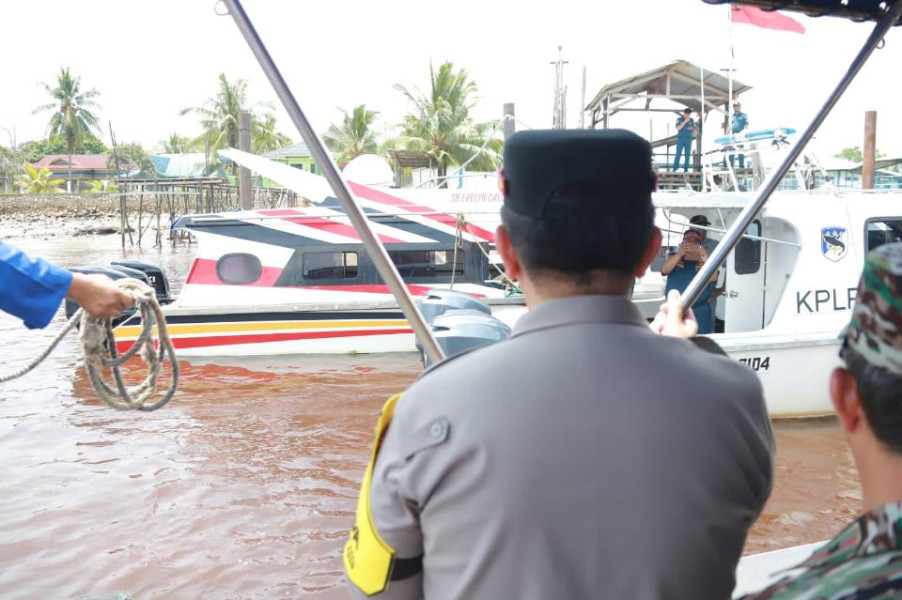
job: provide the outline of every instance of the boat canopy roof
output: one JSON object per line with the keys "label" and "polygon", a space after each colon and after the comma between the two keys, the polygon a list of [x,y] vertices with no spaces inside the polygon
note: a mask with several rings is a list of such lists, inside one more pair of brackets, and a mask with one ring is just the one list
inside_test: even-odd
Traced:
{"label": "boat canopy roof", "polygon": [[[837,16],[857,21],[878,20],[887,13],[889,3],[884,0],[702,0],[710,4],[724,4],[729,3],[756,6],[766,10],[787,10],[805,13],[810,16]],[[901,19],[896,25],[902,24]]]}
{"label": "boat canopy roof", "polygon": [[[616,82],[605,85],[584,109],[593,113],[595,122],[601,121],[601,114],[606,112],[608,118],[621,110],[627,110],[627,105],[637,100],[645,101],[645,110],[651,110],[650,103],[656,99],[666,99],[700,112],[704,96],[705,113],[712,109],[719,109],[730,102],[730,83],[727,77],[716,70],[708,69],[685,60],[676,60],[663,66],[630,76]],[[732,87],[734,97],[739,96],[752,87],[733,78]],[[666,108],[667,112],[672,112],[673,108]]]}

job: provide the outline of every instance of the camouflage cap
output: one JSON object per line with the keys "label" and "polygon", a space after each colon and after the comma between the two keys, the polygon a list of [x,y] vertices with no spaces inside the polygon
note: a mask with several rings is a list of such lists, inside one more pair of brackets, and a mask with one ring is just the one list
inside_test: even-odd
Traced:
{"label": "camouflage cap", "polygon": [[850,323],[843,332],[843,346],[852,348],[871,364],[885,369],[898,376],[902,376],[902,243],[894,243],[880,246],[869,253],[864,266]]}

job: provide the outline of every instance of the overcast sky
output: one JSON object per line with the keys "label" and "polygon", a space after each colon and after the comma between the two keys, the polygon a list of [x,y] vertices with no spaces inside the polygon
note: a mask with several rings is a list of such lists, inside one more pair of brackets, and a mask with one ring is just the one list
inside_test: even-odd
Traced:
{"label": "overcast sky", "polygon": [[[341,117],[338,107],[349,108],[361,103],[379,112],[382,127],[397,123],[408,108],[407,100],[393,88],[395,83],[427,89],[430,60],[436,65],[448,60],[467,70],[481,93],[476,117],[486,120],[500,118],[504,102],[514,102],[519,129],[551,126],[555,60],[562,45],[568,91],[568,127],[579,126],[583,67],[587,74],[587,101],[605,84],[683,58],[713,71],[729,66],[731,41],[735,55],[736,78],[754,87],[742,99],[754,129],[779,126],[803,128],[841,77],[873,26],[829,18],[814,19],[789,13],[808,29],[803,35],[728,24],[728,7],[708,5],[700,0],[594,1],[557,0],[548,4],[492,0],[433,3],[409,0],[369,1],[245,0],[243,4],[306,114],[320,133]],[[112,122],[118,142],[138,141],[151,150],[172,132],[194,136],[201,132],[196,117],[178,115],[180,108],[201,105],[216,92],[218,73],[248,81],[251,102],[278,102],[231,18],[215,14],[225,9],[212,0],[85,0],[7,0],[0,5],[2,73],[0,93],[0,145],[9,146],[13,129],[19,143],[44,136],[49,114],[32,115],[32,108],[51,101],[38,83],[54,84],[60,67],[69,67],[85,89],[99,89],[104,141],[109,144],[108,120]],[[878,110],[878,150],[902,157],[902,118],[897,107],[900,89],[898,67],[902,62],[902,27],[889,33],[884,50],[878,50],[820,131],[815,148],[826,155],[862,143],[865,110]],[[612,122],[655,137],[664,135],[666,126],[645,117]],[[276,112],[281,130],[297,141],[299,136],[280,106]]]}

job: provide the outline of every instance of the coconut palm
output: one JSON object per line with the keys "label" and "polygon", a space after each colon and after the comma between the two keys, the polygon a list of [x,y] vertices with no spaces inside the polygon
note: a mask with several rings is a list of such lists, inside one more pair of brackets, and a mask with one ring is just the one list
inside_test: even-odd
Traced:
{"label": "coconut palm", "polygon": [[72,179],[71,170],[72,154],[80,149],[84,140],[98,130],[98,119],[90,109],[99,108],[94,99],[100,95],[96,89],[81,91],[81,78],[72,76],[68,68],[61,68],[55,87],[42,83],[43,88],[54,98],[54,102],[35,108],[33,113],[53,111],[48,127],[48,136],[65,140],[69,162],[68,181]]}
{"label": "coconut palm", "polygon": [[54,178],[52,172],[44,166],[39,170],[27,163],[24,167],[25,173],[16,181],[16,185],[23,187],[25,192],[37,194],[44,193],[58,193],[62,191],[57,187],[66,181],[59,178]]}
{"label": "coconut palm", "polygon": [[401,135],[395,140],[395,144],[406,149],[424,152],[430,157],[437,170],[441,187],[445,187],[448,166],[468,164],[475,170],[492,170],[498,167],[503,141],[495,136],[498,127],[493,123],[476,123],[470,115],[470,110],[475,106],[476,84],[469,79],[465,69],[455,70],[451,61],[442,64],[436,72],[430,63],[430,89],[428,95],[417,89],[411,90],[399,84],[394,87],[403,93],[414,106],[414,110],[403,118]]}
{"label": "coconut palm", "polygon": [[337,154],[337,162],[345,163],[363,154],[377,153],[379,145],[376,134],[372,126],[378,111],[367,110],[365,105],[361,104],[353,108],[350,113],[344,109],[340,109],[344,115],[341,125],[332,124],[323,136],[323,140],[327,147]]}
{"label": "coconut palm", "polygon": [[286,146],[292,143],[291,139],[286,135],[280,132],[276,131],[276,117],[272,114],[265,114],[262,121],[256,121],[252,127],[252,151],[256,154],[260,154]]}
{"label": "coconut palm", "polygon": [[171,133],[168,138],[161,140],[158,144],[160,151],[165,154],[178,154],[191,151],[192,141],[189,137],[181,136],[176,133]]}
{"label": "coconut palm", "polygon": [[[218,77],[219,88],[215,96],[211,98],[202,106],[185,108],[180,111],[180,115],[193,113],[199,116],[204,133],[193,142],[209,149],[210,154],[215,158],[219,150],[239,146],[239,118],[242,113],[247,112],[251,114],[252,130],[255,121],[259,121],[248,104],[247,95],[247,84],[245,80],[238,79],[230,83],[223,72]],[[210,164],[217,165],[219,160],[213,160]],[[232,172],[236,171],[235,164]]]}

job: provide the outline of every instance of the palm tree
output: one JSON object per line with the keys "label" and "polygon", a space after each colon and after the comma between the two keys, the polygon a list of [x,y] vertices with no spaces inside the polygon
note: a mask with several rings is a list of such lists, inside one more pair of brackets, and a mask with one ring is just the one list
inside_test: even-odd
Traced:
{"label": "palm tree", "polygon": [[413,112],[407,114],[401,123],[402,133],[396,140],[396,144],[404,148],[426,153],[436,167],[441,187],[447,187],[446,177],[449,166],[467,164],[478,170],[492,170],[498,168],[503,141],[495,136],[497,125],[493,123],[476,123],[470,116],[470,111],[475,105],[476,84],[469,80],[467,71],[463,69],[455,71],[453,63],[449,61],[441,65],[436,73],[430,63],[431,90],[428,95],[417,89],[412,91],[398,84],[395,88],[403,93],[414,106]]}
{"label": "palm tree", "polygon": [[48,168],[43,167],[39,170],[28,164],[24,164],[25,174],[17,180],[16,184],[24,188],[26,193],[33,193],[37,194],[46,193],[58,193],[62,191],[57,187],[66,181],[59,178],[53,178],[52,173]]}
{"label": "palm tree", "polygon": [[98,119],[89,109],[100,107],[93,101],[100,94],[95,88],[82,92],[80,88],[81,78],[72,76],[68,68],[61,68],[55,87],[42,83],[43,88],[54,98],[54,102],[35,108],[33,112],[54,111],[48,126],[48,135],[52,138],[65,139],[69,162],[68,181],[72,179],[71,170],[72,154],[80,148],[84,139],[98,130]]}
{"label": "palm tree", "polygon": [[286,135],[280,132],[276,131],[276,117],[272,114],[265,114],[263,121],[256,121],[252,126],[252,151],[256,154],[260,154],[286,146],[292,143],[291,139]]}
{"label": "palm tree", "polygon": [[379,146],[376,135],[372,128],[373,123],[378,111],[367,110],[364,103],[353,108],[350,114],[344,109],[340,109],[344,115],[341,125],[332,124],[323,136],[323,141],[330,150],[337,153],[337,162],[346,163],[360,155],[376,153]]}
{"label": "palm tree", "polygon": [[160,151],[165,154],[178,154],[190,151],[192,144],[192,140],[187,137],[178,135],[177,133],[171,133],[167,139],[161,140],[158,144]]}
{"label": "palm tree", "polygon": [[[239,146],[239,119],[241,114],[245,112],[251,113],[252,129],[255,121],[259,121],[252,111],[247,99],[247,82],[240,78],[230,83],[223,72],[218,77],[219,88],[215,96],[207,100],[204,106],[190,107],[181,110],[180,115],[194,113],[200,116],[204,133],[198,138],[194,142],[207,148],[214,159],[220,149]],[[212,165],[218,164],[217,160],[211,160]],[[233,163],[233,174],[237,168]]]}

